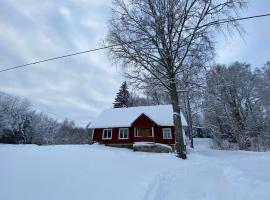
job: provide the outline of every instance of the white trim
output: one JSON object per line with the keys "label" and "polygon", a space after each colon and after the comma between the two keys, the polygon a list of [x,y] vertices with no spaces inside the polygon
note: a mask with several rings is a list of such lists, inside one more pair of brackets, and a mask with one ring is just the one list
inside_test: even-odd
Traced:
{"label": "white trim", "polygon": [[138,136],[138,128],[135,128],[134,126],[134,137],[140,137],[142,136]]}
{"label": "white trim", "polygon": [[135,133],[134,137],[141,137],[143,136],[138,136],[138,129],[140,128],[134,128]]}
{"label": "white trim", "polygon": [[[129,139],[129,128],[119,128],[118,137],[119,140],[124,140]],[[121,138],[120,135],[120,131],[122,130],[127,130],[127,138]]]}
{"label": "white trim", "polygon": [[[102,139],[105,140],[111,140],[112,138],[112,129],[103,129]],[[111,137],[109,138],[104,138],[104,134],[105,130],[110,130],[111,132]]]}
{"label": "white trim", "polygon": [[89,142],[93,143],[94,133],[95,133],[95,129],[91,129],[91,141]]}
{"label": "white trim", "polygon": [[[163,138],[164,139],[172,139],[172,135],[171,128],[162,128]],[[164,136],[164,132],[165,130],[169,130],[170,134],[170,137],[169,138],[165,138]]]}
{"label": "white trim", "polygon": [[144,136],[138,136],[138,130],[141,129],[151,129],[151,136],[148,137],[154,137],[154,129],[153,128],[155,127],[149,128],[135,128],[134,126],[134,130],[135,132],[134,137],[136,137],[140,138]]}

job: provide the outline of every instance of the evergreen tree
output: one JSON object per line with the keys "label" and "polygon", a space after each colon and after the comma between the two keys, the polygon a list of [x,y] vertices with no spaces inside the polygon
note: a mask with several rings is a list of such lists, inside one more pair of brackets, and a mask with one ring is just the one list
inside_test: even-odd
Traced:
{"label": "evergreen tree", "polygon": [[129,107],[129,94],[128,87],[126,81],[124,81],[119,90],[119,91],[116,96],[115,100],[113,104],[114,104],[114,108],[118,108]]}

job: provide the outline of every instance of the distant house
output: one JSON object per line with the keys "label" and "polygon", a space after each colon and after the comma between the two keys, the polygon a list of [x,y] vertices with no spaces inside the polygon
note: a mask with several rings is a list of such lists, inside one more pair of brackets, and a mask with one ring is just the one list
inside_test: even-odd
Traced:
{"label": "distant house", "polygon": [[[173,122],[173,111],[171,105],[160,105],[156,106],[147,106],[124,108],[114,108],[103,111],[98,117],[91,125],[92,131],[92,141],[109,145],[114,146],[132,146],[136,142],[150,142],[174,145],[175,141],[175,130]],[[187,123],[182,113],[181,114],[181,119],[183,126],[187,126]]]}

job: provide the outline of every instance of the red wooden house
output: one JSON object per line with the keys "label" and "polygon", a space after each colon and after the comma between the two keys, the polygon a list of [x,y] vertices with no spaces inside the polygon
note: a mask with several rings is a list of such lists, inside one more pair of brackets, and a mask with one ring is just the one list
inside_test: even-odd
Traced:
{"label": "red wooden house", "polygon": [[[175,141],[175,134],[173,120],[173,111],[171,105],[160,105],[156,106],[147,106],[124,108],[114,108],[103,111],[98,117],[91,125],[92,131],[92,141],[109,145],[116,146],[132,146],[136,142],[150,142],[166,144],[170,145],[174,145]],[[187,126],[187,122],[181,112],[181,118],[183,126]]]}

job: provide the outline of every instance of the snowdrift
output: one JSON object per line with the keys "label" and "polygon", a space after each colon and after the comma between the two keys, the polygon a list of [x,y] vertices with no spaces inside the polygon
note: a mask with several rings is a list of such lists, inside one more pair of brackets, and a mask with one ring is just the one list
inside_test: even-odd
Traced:
{"label": "snowdrift", "polygon": [[195,141],[195,149],[188,155],[188,159],[184,161],[177,158],[172,154],[133,152],[132,150],[93,145],[40,146],[32,145],[0,145],[0,200],[60,200],[87,200],[91,199],[100,200],[173,200],[179,199],[190,200],[270,200],[270,152],[260,153],[237,151],[219,151],[208,148],[208,141]]}

